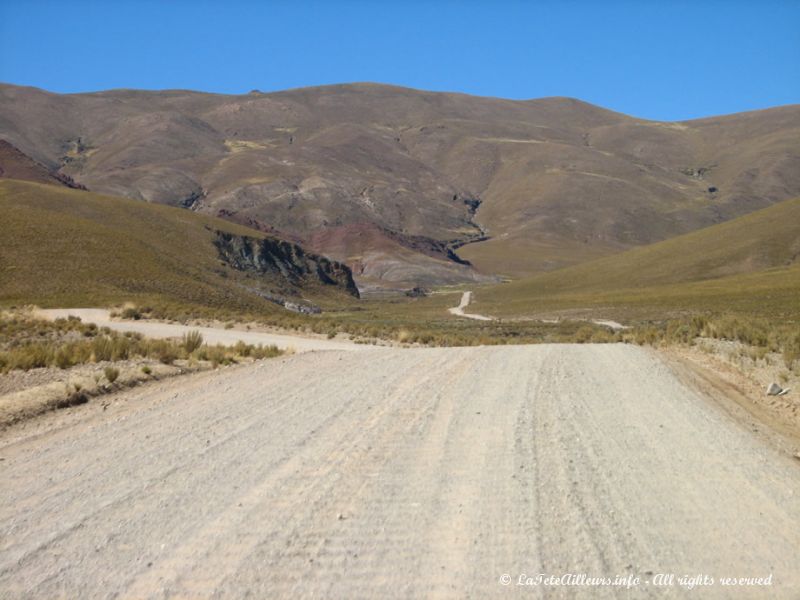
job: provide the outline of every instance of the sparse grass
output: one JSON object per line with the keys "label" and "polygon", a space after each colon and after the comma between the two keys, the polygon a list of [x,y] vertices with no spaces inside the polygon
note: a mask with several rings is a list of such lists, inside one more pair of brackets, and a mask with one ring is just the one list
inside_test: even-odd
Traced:
{"label": "sparse grass", "polygon": [[[133,302],[139,307],[164,302],[193,311],[199,306],[209,310],[256,313],[265,318],[275,316],[280,319],[285,310],[253,292],[257,290],[283,295],[291,293],[293,288],[280,278],[254,277],[222,265],[214,242],[217,230],[260,239],[263,234],[227,221],[168,206],[29,182],[1,179],[0,184],[0,211],[4,216],[0,236],[0,306],[35,304],[46,307],[107,306]],[[309,282],[306,290],[314,302],[316,294],[335,302],[348,302],[322,283],[316,286]],[[127,307],[121,312],[126,319],[142,316],[142,309]]]}
{"label": "sparse grass", "polygon": [[[697,315],[690,317],[667,320],[655,323],[642,324],[622,334],[622,341],[630,341],[642,345],[693,345],[698,338],[709,338],[744,343],[739,353],[755,362],[764,359],[771,352],[782,352],[787,369],[791,370],[800,349],[800,323],[783,321],[773,322],[763,318],[740,315],[726,315],[710,316]],[[699,348],[705,351],[705,345]]]}
{"label": "sparse grass", "polygon": [[[800,357],[800,264],[747,273],[731,274],[751,260],[780,265],[794,250],[799,201],[790,201],[702,232],[507,285],[475,289],[473,311],[500,317],[499,321],[477,322],[448,315],[445,309],[458,303],[459,288],[417,299],[401,297],[356,301],[345,297],[329,300],[322,315],[297,315],[244,291],[247,281],[220,275],[215,248],[197,242],[208,239],[208,227],[250,235],[254,232],[229,223],[165,207],[27,183],[0,181],[0,208],[11,220],[0,234],[0,271],[11,275],[0,282],[0,304],[38,302],[47,306],[123,305],[118,314],[130,319],[149,318],[191,322],[198,319],[219,321],[228,329],[235,323],[254,323],[331,337],[344,333],[365,344],[385,339],[400,344],[449,346],[551,342],[667,344],[689,344],[699,336],[741,340],[753,347],[782,352],[787,369],[797,368]],[[188,337],[175,342],[142,339],[67,320],[57,325],[57,335],[48,325],[24,323],[25,337],[9,345],[1,341],[17,324],[0,322],[0,371],[49,365],[64,368],[91,361],[118,361],[136,357],[152,358],[168,364],[180,359],[212,360],[220,365],[236,359],[230,350],[209,348]],[[637,325],[633,330],[618,333],[580,319],[598,315]],[[525,318],[549,313],[567,317],[554,324]],[[723,233],[735,242],[727,245],[717,243]],[[186,255],[194,259],[185,269]]]}
{"label": "sparse grass", "polygon": [[661,242],[511,283],[487,287],[476,291],[476,299],[484,305],[486,313],[502,316],[519,316],[552,310],[605,308],[611,318],[663,318],[668,312],[687,311],[739,312],[766,317],[800,317],[800,264],[795,260],[800,247],[797,234],[800,220],[800,199],[786,201],[733,220]]}
{"label": "sparse grass", "polygon": [[[134,358],[152,358],[169,365],[180,359],[210,360],[218,364],[229,364],[243,358],[257,359],[279,356],[283,352],[274,346],[254,346],[240,343],[231,348],[220,346],[210,347],[202,344],[202,336],[197,332],[191,332],[181,340],[146,339],[139,334],[120,333],[106,329],[98,330],[93,324],[85,325],[78,318],[60,319],[53,322],[33,318],[29,316],[2,314],[0,318],[0,374],[13,370],[28,370],[36,368],[51,367],[66,369],[76,365],[99,362],[116,362]],[[105,372],[106,378],[112,383],[120,374],[115,367],[106,367]],[[150,368],[145,365],[141,370],[148,375]],[[87,331],[93,335],[86,336]]]}
{"label": "sparse grass", "polygon": [[787,369],[793,370],[795,365],[800,359],[800,326],[798,329],[792,333],[788,334],[785,339],[782,349],[783,360]]}

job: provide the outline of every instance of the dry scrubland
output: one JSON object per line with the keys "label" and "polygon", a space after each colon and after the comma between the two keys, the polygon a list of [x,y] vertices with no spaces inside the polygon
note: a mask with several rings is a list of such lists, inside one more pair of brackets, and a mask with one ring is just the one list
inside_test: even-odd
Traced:
{"label": "dry scrubland", "polygon": [[90,397],[106,394],[117,389],[153,379],[247,361],[276,357],[285,353],[274,346],[256,346],[239,343],[230,347],[204,344],[202,336],[195,330],[176,340],[148,339],[136,333],[121,333],[73,318],[50,321],[36,318],[26,311],[0,312],[0,427],[50,410],[85,403]]}
{"label": "dry scrubland", "polygon": [[77,365],[92,362],[127,360],[131,358],[151,358],[165,364],[171,364],[177,360],[190,360],[208,361],[214,364],[229,364],[239,357],[266,358],[279,355],[280,351],[273,346],[250,346],[242,343],[232,347],[204,345],[202,336],[196,332],[187,333],[182,340],[145,339],[142,335],[130,332],[118,333],[106,327],[99,328],[93,323],[84,324],[77,318],[58,319],[51,321],[35,318],[24,313],[14,314],[5,313],[0,316],[0,372],[7,372],[14,369],[27,370],[35,368],[54,367],[65,369]]}
{"label": "dry scrubland", "polygon": [[[359,84],[237,97],[189,93],[118,91],[65,96],[0,84],[0,132],[26,153],[6,148],[27,177],[49,182],[56,168],[97,189],[136,200],[19,181],[0,181],[0,357],[0,428],[145,381],[280,355],[274,346],[209,346],[197,331],[174,339],[150,339],[73,319],[35,319],[30,307],[113,307],[118,318],[292,330],[397,347],[308,353],[152,385],[5,429],[1,438],[0,529],[14,534],[0,549],[0,588],[20,597],[109,593],[134,597],[268,594],[346,597],[495,596],[502,571],[537,564],[545,571],[647,574],[655,566],[691,573],[699,565],[729,575],[769,565],[779,597],[799,590],[796,462],[800,425],[796,395],[766,397],[766,382],[800,388],[800,210],[797,148],[798,106],[675,124],[641,121],[566,98],[514,102]],[[358,300],[333,288],[239,265],[214,245],[217,231],[258,238],[266,234],[212,216],[219,214],[268,232],[278,231],[349,262],[371,283],[422,284],[434,289],[427,297],[379,296]],[[511,284],[476,286],[483,276],[446,258],[447,251],[488,231],[493,239],[457,248],[487,274],[522,277]],[[471,311],[496,317],[485,323],[447,314],[464,289],[430,283],[461,282],[475,293]],[[317,304],[323,314],[296,315],[265,299],[266,293]],[[612,319],[629,326],[617,331],[591,320]]]}
{"label": "dry scrubland", "polygon": [[[0,181],[0,207],[12,222],[0,232],[0,266],[6,276],[0,282],[0,303],[7,307],[36,303],[46,306],[127,306],[117,310],[122,318],[169,320],[190,324],[250,324],[351,339],[359,343],[391,343],[403,345],[456,346],[541,343],[627,343],[656,346],[697,344],[705,339],[737,343],[736,354],[781,364],[777,375],[790,382],[796,376],[800,351],[800,239],[796,225],[800,220],[800,200],[785,201],[743,217],[659,243],[580,265],[502,285],[474,287],[474,303],[467,310],[499,317],[486,323],[450,316],[446,309],[457,304],[462,288],[440,288],[427,297],[384,296],[359,300],[318,286],[300,291],[325,309],[322,315],[299,315],[283,309],[251,292],[255,276],[236,272],[222,264],[209,232],[214,229],[258,237],[257,232],[185,210],[25,182]],[[49,326],[18,315],[4,318],[0,371],[67,367],[133,358],[167,364],[177,360],[225,363],[237,356],[267,352],[255,349],[188,348],[189,342],[154,341],[95,329],[91,325],[66,321]],[[618,332],[589,321],[593,318],[615,319],[631,327]]]}
{"label": "dry scrubland", "polygon": [[[241,313],[251,311],[282,321],[291,321],[292,315],[258,294],[266,292],[291,298],[299,291],[291,282],[268,273],[259,277],[233,269],[221,260],[215,241],[217,231],[259,239],[265,237],[263,233],[223,220],[172,207],[41,184],[0,179],[0,211],[4,216],[4,225],[0,232],[0,306],[35,304],[45,307],[87,307],[120,304],[130,300],[140,303],[155,302],[175,311],[181,309],[209,311],[217,309]],[[322,301],[347,302],[349,296],[333,286],[303,282],[303,293],[313,300],[320,296]]]}
{"label": "dry scrubland", "polygon": [[[323,315],[307,316],[289,312],[251,292],[258,279],[222,265],[209,233],[213,228],[256,237],[259,233],[221,220],[174,208],[43,185],[0,180],[0,207],[12,222],[0,232],[0,265],[5,275],[0,282],[0,305],[9,306],[33,303],[46,307],[116,305],[131,301],[139,317],[185,321],[248,322],[333,336],[343,334],[364,342],[387,338],[401,343],[450,346],[505,343],[634,341],[677,326],[695,314],[716,319],[728,314],[743,322],[757,318],[759,328],[776,328],[773,336],[781,346],[800,317],[800,266],[796,262],[800,247],[796,223],[800,222],[800,200],[787,201],[734,220],[647,247],[631,250],[600,260],[507,284],[475,288],[474,304],[469,310],[502,318],[490,323],[475,323],[446,314],[446,309],[458,303],[455,289],[423,298],[394,297],[358,300],[324,286],[301,289],[301,294],[324,308]],[[586,318],[610,318],[637,327],[624,335],[586,322]],[[559,323],[545,323],[536,317],[561,317]]]}
{"label": "dry scrubland", "polygon": [[781,320],[800,320],[800,264],[796,261],[800,253],[800,199],[793,199],[733,220],[654,244],[561,270],[481,290],[475,296],[482,311],[502,316],[515,316],[555,310],[586,309],[603,310],[612,317],[621,316],[627,321],[666,317],[700,311],[737,313]]}

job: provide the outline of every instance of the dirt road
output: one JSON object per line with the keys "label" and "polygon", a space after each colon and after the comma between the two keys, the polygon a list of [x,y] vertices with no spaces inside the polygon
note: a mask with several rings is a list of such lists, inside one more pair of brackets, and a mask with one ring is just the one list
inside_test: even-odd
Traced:
{"label": "dirt road", "polygon": [[448,309],[449,313],[459,316],[476,320],[487,321],[495,320],[491,317],[472,313],[465,313],[464,310],[471,302],[472,296],[472,291],[465,291],[462,295],[459,305]]}
{"label": "dirt road", "polygon": [[109,311],[105,309],[78,308],[80,309],[39,309],[36,314],[49,319],[64,318],[70,315],[80,317],[82,321],[108,327],[121,332],[131,331],[141,333],[150,338],[169,338],[180,337],[189,331],[196,330],[201,332],[206,343],[213,344],[234,345],[240,341],[249,344],[275,345],[284,349],[292,349],[298,352],[317,350],[354,350],[363,349],[364,345],[357,345],[348,341],[327,340],[321,337],[305,337],[297,335],[278,334],[274,333],[205,327],[198,327],[144,320],[112,320]]}
{"label": "dirt road", "polygon": [[[0,434],[0,595],[4,598],[180,597],[261,598],[508,598],[800,598],[800,467],[682,384],[653,353],[625,345],[542,345],[530,346],[308,353],[204,374],[127,392],[104,411],[96,403],[55,413]],[[519,577],[569,573],[598,577],[639,576],[643,581],[635,588],[518,586]],[[659,576],[772,577],[770,587],[688,589],[643,583]]]}

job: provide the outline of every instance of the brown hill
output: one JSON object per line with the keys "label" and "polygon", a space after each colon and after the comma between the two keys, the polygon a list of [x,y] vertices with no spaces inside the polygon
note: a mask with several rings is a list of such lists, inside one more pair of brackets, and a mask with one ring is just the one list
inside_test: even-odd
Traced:
{"label": "brown hill", "polygon": [[85,187],[75,183],[69,176],[51,170],[26,155],[6,140],[0,139],[0,178],[6,178],[58,185],[63,185],[77,189],[85,189]]}
{"label": "brown hill", "polygon": [[303,306],[322,304],[339,305],[359,296],[348,267],[302,250],[299,246],[223,220],[170,207],[5,178],[0,181],[0,212],[3,216],[3,226],[0,230],[0,305],[36,303],[45,306],[93,306],[131,301],[164,301],[183,306],[221,308],[256,312],[266,315],[284,313],[276,304]]}
{"label": "brown hill", "polygon": [[561,98],[519,101],[425,92],[369,83],[228,96],[181,91],[148,92],[120,90],[88,94],[58,95],[31,88],[0,86],[0,135],[39,161],[97,191],[183,207],[240,222],[256,222],[353,266],[364,282],[470,281],[480,277],[470,268],[453,260],[453,249],[485,274],[519,276],[565,266],[709,226],[800,195],[800,105],[680,123],[653,122],[617,114],[576,100]]}

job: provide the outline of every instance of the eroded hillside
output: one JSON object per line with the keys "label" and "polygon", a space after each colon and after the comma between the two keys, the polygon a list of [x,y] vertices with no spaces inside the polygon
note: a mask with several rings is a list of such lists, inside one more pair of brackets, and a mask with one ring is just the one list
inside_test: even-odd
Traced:
{"label": "eroded hillside", "polygon": [[[712,225],[800,194],[800,107],[794,106],[680,123],[647,122],[566,98],[516,101],[427,92],[370,84],[356,84],[232,96],[179,91],[149,92],[122,90],[65,96],[9,85],[0,87],[0,136],[43,164],[96,191],[178,206],[274,232],[351,266],[362,281],[383,283],[476,281],[488,275],[518,276],[565,266]],[[447,253],[456,247],[460,263]]]}

